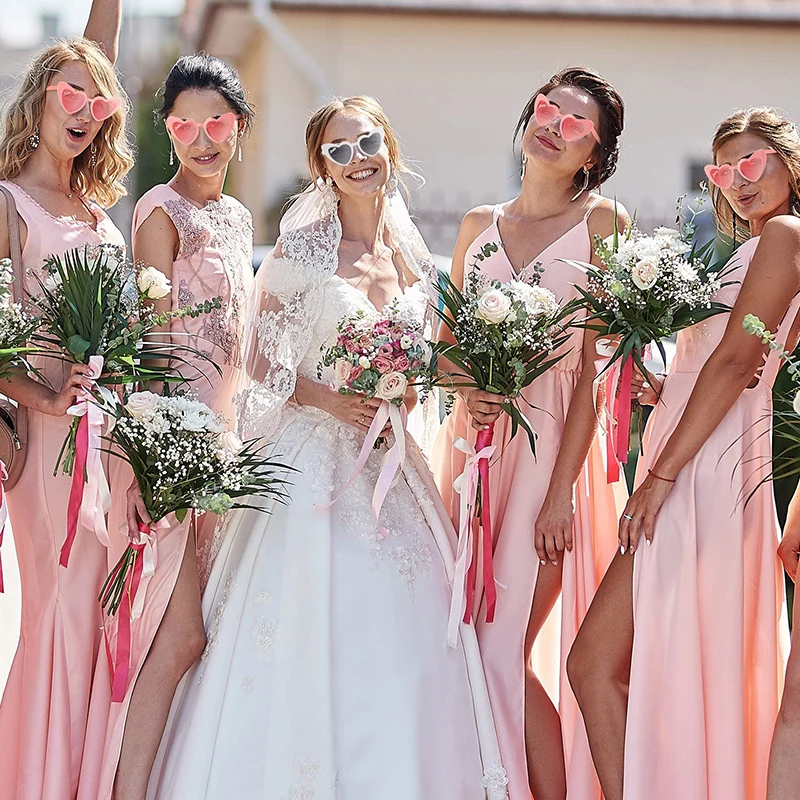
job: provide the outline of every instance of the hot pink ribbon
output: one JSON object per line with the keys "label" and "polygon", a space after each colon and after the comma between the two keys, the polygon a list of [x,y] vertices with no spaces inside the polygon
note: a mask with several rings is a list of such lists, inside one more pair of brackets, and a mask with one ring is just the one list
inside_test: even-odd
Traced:
{"label": "hot pink ribbon", "polygon": [[[60,564],[67,568],[71,551],[77,532],[78,523],[95,534],[102,544],[108,548],[110,542],[106,525],[106,515],[111,505],[111,496],[102,462],[101,451],[105,412],[94,403],[87,394],[68,409],[67,414],[80,418],[76,438],[76,453],[67,513],[67,537],[60,553]],[[95,380],[102,374],[104,360],[102,356],[91,356],[88,363],[91,370],[90,377]]]}
{"label": "hot pink ribbon", "polygon": [[[605,386],[604,413],[606,424],[607,483],[615,483],[620,479],[622,463],[627,465],[630,442],[630,429],[632,414],[632,381],[634,365],[633,357],[629,356],[622,361],[622,366],[619,360],[604,373],[610,361],[611,356],[603,356],[595,362],[596,374],[603,378]],[[647,358],[647,350],[643,356]]]}
{"label": "hot pink ribbon", "polygon": [[390,422],[395,442],[384,458],[379,476],[374,489],[372,500],[372,511],[377,524],[379,533],[385,539],[390,533],[380,525],[380,514],[383,504],[405,461],[405,432],[407,413],[404,405],[399,407],[385,400],[379,407],[367,433],[361,450],[348,480],[336,496],[328,503],[314,505],[318,508],[330,508],[338,501],[352,484],[363,469],[375,446],[387,422]]}
{"label": "hot pink ribbon", "polygon": [[[8,512],[6,498],[3,483],[8,477],[6,468],[4,463],[0,459],[0,549],[2,546],[4,533],[8,518]],[[0,593],[4,593],[4,582],[2,564],[2,560],[0,556]]]}
{"label": "hot pink ribbon", "polygon": [[[122,702],[125,697],[129,680],[133,622],[142,615],[148,585],[154,574],[157,562],[156,542],[155,531],[168,526],[164,519],[150,526],[140,523],[138,537],[131,537],[128,548],[136,553],[133,567],[126,576],[123,598],[116,616],[107,620],[104,633],[106,652],[110,671],[112,687],[112,702]],[[110,576],[111,581],[118,575],[123,565],[118,564]],[[115,652],[112,656],[112,640],[116,634]]]}
{"label": "hot pink ribbon", "polygon": [[477,498],[480,464],[484,459],[487,463],[497,448],[493,445],[477,450],[465,439],[457,438],[452,446],[467,454],[464,470],[453,483],[453,489],[460,495],[458,545],[452,575],[453,587],[450,614],[448,623],[447,644],[454,649],[457,645],[459,625],[464,621],[469,622],[474,598],[474,583],[469,593],[467,583],[468,573],[473,563],[475,544],[473,515]]}

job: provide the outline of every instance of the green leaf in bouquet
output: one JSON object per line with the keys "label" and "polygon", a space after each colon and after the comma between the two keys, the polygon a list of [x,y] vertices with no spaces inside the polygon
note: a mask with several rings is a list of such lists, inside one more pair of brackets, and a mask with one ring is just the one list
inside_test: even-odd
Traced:
{"label": "green leaf in bouquet", "polygon": [[92,343],[79,335],[75,334],[68,339],[67,348],[68,352],[74,357],[76,361],[81,361],[91,347]]}

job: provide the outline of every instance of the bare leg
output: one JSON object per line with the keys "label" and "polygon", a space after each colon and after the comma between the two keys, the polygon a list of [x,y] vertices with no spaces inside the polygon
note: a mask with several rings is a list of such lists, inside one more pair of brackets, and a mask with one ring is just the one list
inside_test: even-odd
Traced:
{"label": "bare leg", "polygon": [[606,800],[623,800],[624,752],[628,694],[633,642],[633,616],[632,591],[633,557],[618,554],[612,562],[594,598],[568,658],[567,673],[585,722],[593,759]]}
{"label": "bare leg", "polygon": [[558,712],[546,691],[530,667],[530,657],[535,640],[551,611],[560,593],[563,563],[563,557],[557,567],[550,564],[540,566],[525,641],[525,729],[526,749],[530,789],[536,800],[566,800],[566,779],[561,724]]}
{"label": "bare leg", "polygon": [[770,756],[767,796],[768,800],[795,800],[800,794],[800,777],[797,770],[797,761],[800,745],[800,590],[795,590],[792,642],[792,647],[787,667],[785,688],[774,734]]}
{"label": "bare leg", "polygon": [[166,723],[175,691],[182,677],[201,656],[206,641],[202,614],[195,536],[189,535],[178,578],[163,619],[140,673],[131,698],[114,789],[114,800],[145,800],[148,781]]}

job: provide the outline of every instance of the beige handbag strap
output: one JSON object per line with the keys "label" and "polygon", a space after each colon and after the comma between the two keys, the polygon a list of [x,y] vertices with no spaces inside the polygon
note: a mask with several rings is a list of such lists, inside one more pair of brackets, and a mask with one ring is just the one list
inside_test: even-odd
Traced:
{"label": "beige handbag strap", "polygon": [[[24,274],[22,260],[20,226],[20,222],[15,200],[12,193],[7,187],[0,185],[0,191],[5,197],[7,209],[7,224],[13,276],[12,293],[15,302],[24,303],[23,278]],[[19,405],[17,410],[16,425],[16,434],[23,446],[27,441],[27,410],[25,406]]]}

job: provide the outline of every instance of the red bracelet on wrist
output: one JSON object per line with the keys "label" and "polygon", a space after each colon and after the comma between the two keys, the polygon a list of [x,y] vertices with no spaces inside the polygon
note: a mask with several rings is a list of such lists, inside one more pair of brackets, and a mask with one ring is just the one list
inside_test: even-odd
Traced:
{"label": "red bracelet on wrist", "polygon": [[652,477],[656,479],[671,483],[675,483],[677,479],[672,479],[661,476],[653,472],[652,470],[648,469],[648,474]]}

